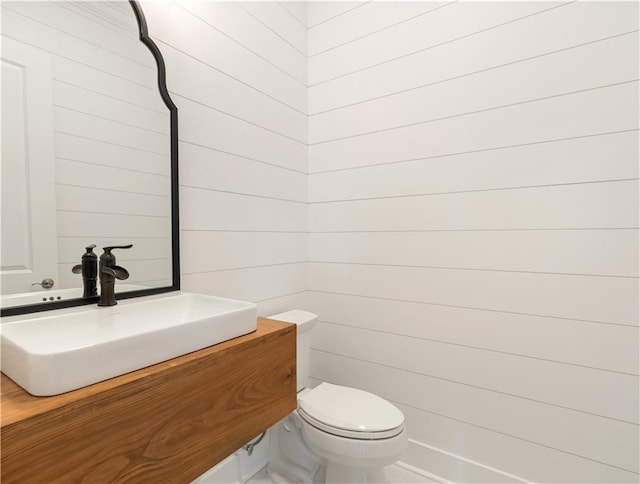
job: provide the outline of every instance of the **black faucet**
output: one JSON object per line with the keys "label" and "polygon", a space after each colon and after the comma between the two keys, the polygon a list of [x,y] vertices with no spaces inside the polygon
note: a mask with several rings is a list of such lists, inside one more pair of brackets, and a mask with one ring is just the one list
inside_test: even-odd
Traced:
{"label": "black faucet", "polygon": [[82,274],[83,284],[83,299],[97,295],[97,282],[98,268],[97,257],[93,250],[96,246],[94,243],[85,248],[86,252],[81,259],[81,264],[75,265],[72,269],[73,274]]}
{"label": "black faucet", "polygon": [[100,299],[97,306],[112,306],[117,304],[115,297],[115,279],[124,280],[129,277],[129,272],[124,268],[116,265],[116,257],[110,251],[114,249],[128,249],[134,246],[132,244],[124,246],[113,246],[103,247],[104,253],[100,256],[99,267],[99,274],[101,290]]}

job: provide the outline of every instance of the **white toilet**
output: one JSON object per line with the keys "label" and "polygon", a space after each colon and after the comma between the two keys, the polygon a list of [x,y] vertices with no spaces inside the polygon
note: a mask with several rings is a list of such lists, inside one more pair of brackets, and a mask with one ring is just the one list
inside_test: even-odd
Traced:
{"label": "white toilet", "polygon": [[274,482],[278,482],[280,476],[284,476],[283,481],[342,483],[374,483],[388,482],[383,468],[397,461],[407,446],[407,436],[402,412],[390,403],[374,394],[353,388],[323,383],[312,389],[307,388],[311,330],[318,320],[316,315],[305,311],[293,310],[268,317],[268,318],[297,324],[297,375],[298,409],[270,430],[269,453],[269,471]]}

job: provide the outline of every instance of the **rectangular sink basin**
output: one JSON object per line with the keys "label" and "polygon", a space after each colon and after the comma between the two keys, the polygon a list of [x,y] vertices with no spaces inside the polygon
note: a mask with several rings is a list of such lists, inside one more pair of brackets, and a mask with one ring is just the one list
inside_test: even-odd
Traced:
{"label": "rectangular sink basin", "polygon": [[191,293],[171,293],[167,295],[124,300],[111,307],[84,306],[24,316],[7,318],[0,326],[1,371],[34,396],[50,396],[70,391],[167,360],[255,331],[257,312],[256,305],[248,302]]}

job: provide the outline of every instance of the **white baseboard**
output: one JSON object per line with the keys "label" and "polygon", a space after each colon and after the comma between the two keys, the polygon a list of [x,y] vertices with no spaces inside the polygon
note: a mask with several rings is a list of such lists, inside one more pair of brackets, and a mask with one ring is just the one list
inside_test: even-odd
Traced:
{"label": "white baseboard", "polygon": [[471,483],[489,483],[493,484],[504,483],[523,483],[532,484],[528,480],[446,451],[436,448],[409,438],[409,445],[403,459],[397,465],[434,481],[445,484],[454,483],[460,484]]}
{"label": "white baseboard", "polygon": [[[489,484],[516,483],[533,484],[528,480],[446,451],[436,448],[409,438],[409,445],[402,460],[395,464],[400,467],[433,481],[445,484],[485,483]],[[213,484],[239,482],[239,463],[237,455],[233,454],[195,480],[192,484]]]}

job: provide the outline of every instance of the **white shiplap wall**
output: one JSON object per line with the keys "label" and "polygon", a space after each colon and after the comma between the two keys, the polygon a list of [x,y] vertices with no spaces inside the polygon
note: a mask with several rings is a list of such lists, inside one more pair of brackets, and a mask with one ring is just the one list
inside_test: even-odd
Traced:
{"label": "white shiplap wall", "polygon": [[[167,85],[179,112],[181,263],[182,289],[258,302],[259,313],[266,315],[296,306],[307,288],[307,32],[306,27],[283,6],[274,2],[213,2],[179,1],[175,2],[142,2],[151,35],[162,52],[167,66]],[[292,5],[300,16],[305,17],[305,5]]]}
{"label": "white shiplap wall", "polygon": [[322,320],[313,339],[312,374],[316,379],[370,390],[396,403],[406,413],[411,444],[403,462],[455,482],[638,482],[638,104],[638,2],[441,2],[314,2],[309,5],[309,304]]}
{"label": "white shiplap wall", "polygon": [[49,81],[52,90],[56,197],[55,203],[58,241],[58,273],[56,288],[81,287],[80,276],[72,273],[71,268],[78,263],[88,244],[110,245],[135,244],[131,250],[117,252],[118,263],[126,267],[132,276],[126,282],[151,286],[167,286],[171,281],[170,244],[170,194],[169,125],[168,112],[158,93],[154,60],[147,48],[138,41],[137,26],[132,9],[124,2],[2,2],[2,40],[35,49],[50,58],[52,77]]}
{"label": "white shiplap wall", "polygon": [[[184,289],[258,302],[261,315],[300,306],[318,313],[322,320],[314,336],[313,371],[314,378],[364,388],[395,402],[406,413],[411,442],[404,463],[456,482],[638,482],[637,177],[638,12],[636,3],[558,2],[203,2],[143,2],[151,33],[166,59],[169,90],[179,109],[182,281]],[[61,60],[59,70],[89,81],[95,70]],[[71,158],[83,141],[60,134],[56,143]],[[128,162],[108,147],[103,156]]]}

